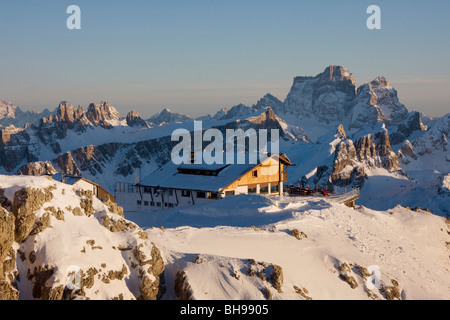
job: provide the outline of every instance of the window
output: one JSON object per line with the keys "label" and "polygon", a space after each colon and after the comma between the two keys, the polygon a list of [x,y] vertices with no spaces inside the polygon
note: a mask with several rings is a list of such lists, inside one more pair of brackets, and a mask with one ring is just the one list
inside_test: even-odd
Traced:
{"label": "window", "polygon": [[254,188],[248,188],[248,194],[256,194],[257,192],[257,188],[256,187]]}
{"label": "window", "polygon": [[148,201],[144,201],[144,205],[147,206],[149,206],[149,202]]}
{"label": "window", "polygon": [[182,190],[181,195],[183,197],[189,197],[191,196],[190,191],[186,190]]}
{"label": "window", "polygon": [[277,185],[272,185],[271,188],[271,193],[278,193],[279,191],[279,186]]}
{"label": "window", "polygon": [[151,188],[149,187],[144,187],[144,193],[151,193]]}
{"label": "window", "polygon": [[206,198],[206,193],[204,192],[197,192],[197,198],[204,198],[202,199]]}
{"label": "window", "polygon": [[219,198],[217,193],[208,193],[207,196],[208,194],[208,199],[217,199]]}
{"label": "window", "polygon": [[174,190],[173,189],[169,189],[169,193],[168,191],[169,196],[173,196],[173,192]]}
{"label": "window", "polygon": [[157,207],[161,207],[162,203],[161,205],[161,202],[157,202],[156,205],[157,203]]}
{"label": "window", "polygon": [[226,191],[225,194],[227,196],[234,196],[235,195],[235,191],[233,190],[231,191]]}
{"label": "window", "polygon": [[142,205],[142,201],[141,200],[137,200],[137,205]]}
{"label": "window", "polygon": [[266,187],[261,187],[260,189],[260,193],[264,194],[268,193],[268,186],[264,186]]}
{"label": "window", "polygon": [[169,207],[172,208],[174,207],[174,204],[173,203],[169,203]]}
{"label": "window", "polygon": [[252,171],[252,176],[255,178],[259,177],[258,176],[258,172],[259,171],[256,170]]}
{"label": "window", "polygon": [[150,204],[150,206],[154,207],[155,206],[155,202],[151,201]]}

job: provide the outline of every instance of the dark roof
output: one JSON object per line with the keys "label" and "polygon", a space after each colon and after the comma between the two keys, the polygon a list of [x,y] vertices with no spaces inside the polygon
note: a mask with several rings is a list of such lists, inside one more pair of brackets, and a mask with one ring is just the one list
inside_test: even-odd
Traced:
{"label": "dark roof", "polygon": [[74,184],[81,179],[83,178],[81,177],[77,177],[69,175],[63,175],[59,173],[58,174],[52,175],[52,179],[56,181],[63,182],[67,184],[73,185]]}

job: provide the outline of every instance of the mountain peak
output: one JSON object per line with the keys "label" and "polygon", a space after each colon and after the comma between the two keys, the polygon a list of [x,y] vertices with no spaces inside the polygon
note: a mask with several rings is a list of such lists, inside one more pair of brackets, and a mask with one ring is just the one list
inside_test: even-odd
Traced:
{"label": "mountain peak", "polygon": [[385,77],[381,76],[380,76],[376,78],[369,84],[373,87],[376,86],[377,86],[385,88],[391,88],[391,86],[387,79]]}
{"label": "mountain peak", "polygon": [[159,113],[154,115],[148,119],[147,120],[148,123],[159,126],[163,124],[174,123],[181,123],[192,119],[192,118],[183,114],[174,112],[167,108],[165,108]]}
{"label": "mountain peak", "polygon": [[345,118],[352,106],[354,98],[356,95],[356,87],[353,75],[345,68],[338,66],[329,66],[321,73],[314,77],[296,77],[289,93],[285,100],[283,109],[284,113],[289,113],[299,118],[314,118],[322,122],[328,123],[341,121]]}
{"label": "mountain peak", "polygon": [[0,103],[0,119],[5,118],[15,118],[15,110],[19,108],[10,102],[5,100],[1,100]]}
{"label": "mountain peak", "polygon": [[120,113],[106,101],[103,101],[99,104],[91,103],[88,108],[86,114],[87,119],[91,121],[95,125],[99,124],[105,120],[121,120]]}
{"label": "mountain peak", "polygon": [[353,80],[353,76],[349,71],[349,70],[341,66],[337,66],[331,65],[326,68],[322,74],[323,76],[327,77],[328,80],[333,81],[341,81],[349,79]]}
{"label": "mountain peak", "polygon": [[160,113],[160,115],[163,114],[174,114],[174,112],[168,108],[164,108]]}
{"label": "mountain peak", "polygon": [[141,115],[136,111],[132,110],[127,114],[126,119],[128,126],[133,127],[141,127],[148,128],[150,127],[144,119],[142,119]]}

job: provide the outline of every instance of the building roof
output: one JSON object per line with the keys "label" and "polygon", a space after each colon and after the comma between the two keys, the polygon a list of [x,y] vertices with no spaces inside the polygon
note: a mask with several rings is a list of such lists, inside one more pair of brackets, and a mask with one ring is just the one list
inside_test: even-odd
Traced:
{"label": "building roof", "polygon": [[105,189],[98,184],[94,182],[83,177],[79,177],[68,175],[63,175],[59,173],[58,174],[52,175],[52,179],[57,181],[62,182],[67,184],[72,185],[81,180],[85,181],[91,184],[101,188],[107,192]]}
{"label": "building roof", "polygon": [[52,175],[52,179],[56,181],[62,182],[67,184],[72,185],[74,184],[81,179],[83,178],[81,177],[77,177],[69,175],[63,175],[59,173],[58,174]]}
{"label": "building roof", "polygon": [[[231,184],[245,174],[260,164],[260,161],[256,164],[215,164],[211,165],[203,164],[185,164],[177,165],[171,161],[145,178],[137,185],[141,186],[156,187],[164,189],[177,189],[192,190],[212,192],[218,192]],[[196,174],[180,173],[179,169],[186,170],[216,171],[216,175]],[[285,165],[292,165],[288,158],[280,154],[271,156],[281,160]]]}

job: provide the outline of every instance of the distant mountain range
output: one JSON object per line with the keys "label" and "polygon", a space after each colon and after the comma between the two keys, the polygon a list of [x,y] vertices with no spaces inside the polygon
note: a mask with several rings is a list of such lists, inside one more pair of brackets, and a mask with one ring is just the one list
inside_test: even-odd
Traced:
{"label": "distant mountain range", "polygon": [[[399,101],[397,92],[385,78],[381,76],[366,84],[358,86],[349,70],[339,66],[330,66],[315,77],[295,77],[290,91],[284,102],[269,93],[251,106],[241,104],[228,109],[221,109],[214,115],[206,115],[195,119],[203,121],[203,129],[215,127],[222,131],[233,128],[279,128],[281,132],[280,147],[297,166],[289,170],[289,182],[323,186],[328,185],[337,188],[362,187],[362,199],[375,206],[381,204],[368,195],[376,187],[370,183],[384,175],[393,181],[388,182],[397,188],[399,184],[415,190],[426,187],[434,191],[427,202],[443,215],[450,214],[439,199],[448,197],[441,185],[450,172],[450,157],[448,145],[450,113],[439,119],[431,119],[415,111],[410,111]],[[137,176],[143,177],[170,160],[170,154],[173,144],[170,138],[172,131],[178,128],[193,130],[193,117],[173,112],[166,109],[148,119],[144,119],[135,111],[130,111],[124,118],[109,102],[91,103],[85,112],[80,105],[76,108],[64,101],[52,112],[46,110],[40,113],[24,112],[11,103],[2,100],[0,104],[0,174],[44,174],[52,170],[65,173],[82,175],[105,186],[113,192],[115,182],[134,182]],[[405,205],[420,203],[420,198],[409,198],[404,194],[393,193],[399,196],[392,201],[407,199]]]}

